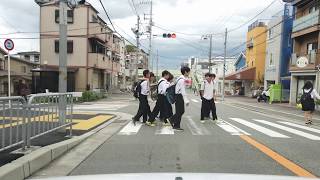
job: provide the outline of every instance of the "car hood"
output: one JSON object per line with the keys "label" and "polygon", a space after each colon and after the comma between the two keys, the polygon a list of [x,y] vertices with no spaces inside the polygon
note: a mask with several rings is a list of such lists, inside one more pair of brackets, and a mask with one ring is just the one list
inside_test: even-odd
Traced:
{"label": "car hood", "polygon": [[98,175],[94,175],[74,176],[58,177],[50,178],[46,178],[43,180],[133,180],[137,179],[142,180],[151,180],[149,179],[156,180],[258,180],[310,180],[310,178],[305,178],[289,176],[282,176],[256,175],[234,174],[226,174],[204,173],[134,173],[132,174],[118,174]]}

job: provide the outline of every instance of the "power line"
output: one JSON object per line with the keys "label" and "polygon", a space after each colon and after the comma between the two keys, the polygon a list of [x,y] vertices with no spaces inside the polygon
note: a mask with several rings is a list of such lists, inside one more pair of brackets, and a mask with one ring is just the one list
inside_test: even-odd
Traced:
{"label": "power line", "polygon": [[101,0],[99,0],[100,3],[109,21],[111,25],[115,32],[116,32],[116,29],[115,29],[113,24],[104,6]]}

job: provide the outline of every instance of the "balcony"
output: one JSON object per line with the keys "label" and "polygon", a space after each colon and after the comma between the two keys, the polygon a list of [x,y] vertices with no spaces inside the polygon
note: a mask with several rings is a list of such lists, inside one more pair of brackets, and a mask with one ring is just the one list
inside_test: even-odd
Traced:
{"label": "balcony", "polygon": [[106,69],[108,67],[109,63],[108,56],[102,55],[104,54],[96,53],[89,53],[89,66],[92,67],[100,69]]}
{"label": "balcony", "polygon": [[[316,51],[318,50],[314,50],[307,54],[299,54],[293,53],[291,59],[291,65],[290,70],[309,69],[315,69],[317,64],[319,64],[320,62],[320,54]],[[297,62],[300,57],[304,57],[306,58],[306,62]],[[305,63],[305,65],[301,65],[302,64],[301,63]],[[300,63],[300,65],[301,67],[299,67],[299,63]]]}
{"label": "balcony", "polygon": [[319,23],[319,10],[317,10],[307,15],[294,20],[293,24],[293,28],[292,32],[296,32],[313,26]]}
{"label": "balcony", "polygon": [[107,41],[106,32],[106,31],[102,25],[99,25],[99,23],[89,23],[89,38],[94,38],[98,39],[102,42],[106,42]]}

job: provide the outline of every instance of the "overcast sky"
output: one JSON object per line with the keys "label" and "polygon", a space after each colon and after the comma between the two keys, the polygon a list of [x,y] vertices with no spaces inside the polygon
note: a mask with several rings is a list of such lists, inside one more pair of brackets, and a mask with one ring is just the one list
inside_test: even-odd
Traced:
{"label": "overcast sky", "polygon": [[[266,7],[275,0],[178,0],[153,0],[154,4],[153,8],[154,20],[154,25],[162,28],[171,30],[177,34],[177,39],[164,39],[160,37],[153,38],[153,49],[154,53],[158,50],[160,55],[159,60],[160,68],[177,68],[180,63],[189,56],[207,57],[208,53],[209,41],[201,40],[201,34],[205,34],[212,33],[219,34],[223,33],[225,28],[232,29],[241,25],[254,17]],[[18,32],[35,32],[39,31],[39,6],[32,0],[1,0],[0,9],[0,46],[3,47],[4,38],[11,38],[38,37],[38,34],[23,34],[6,35],[7,33]],[[130,0],[102,0],[105,6],[118,31],[130,41],[135,42],[134,35],[130,29],[136,25],[137,18],[132,8],[129,4]],[[263,13],[249,23],[246,24],[237,30],[230,33],[228,37],[228,49],[230,50],[245,41],[247,28],[249,24],[258,19],[268,20],[283,8],[282,0],[277,0]],[[15,39],[15,52],[20,51],[39,50],[39,40],[21,40]],[[213,54],[218,55],[223,53],[223,38],[220,34],[213,38]],[[134,0],[138,13],[143,18],[143,14],[149,14],[150,6],[140,4],[141,0]],[[100,16],[108,22],[98,0],[87,0],[100,11]],[[153,27],[154,34],[161,35],[167,31]],[[143,36],[141,41],[146,50],[148,46],[147,36]],[[227,53],[232,56],[242,49],[236,49]],[[145,29],[147,21],[143,21],[143,29]],[[181,32],[186,34],[178,33]]]}

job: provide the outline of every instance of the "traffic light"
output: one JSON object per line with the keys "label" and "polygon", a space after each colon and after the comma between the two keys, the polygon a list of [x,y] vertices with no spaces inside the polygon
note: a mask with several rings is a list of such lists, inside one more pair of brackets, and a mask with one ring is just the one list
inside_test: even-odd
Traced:
{"label": "traffic light", "polygon": [[163,33],[163,38],[176,38],[176,34],[174,33]]}

